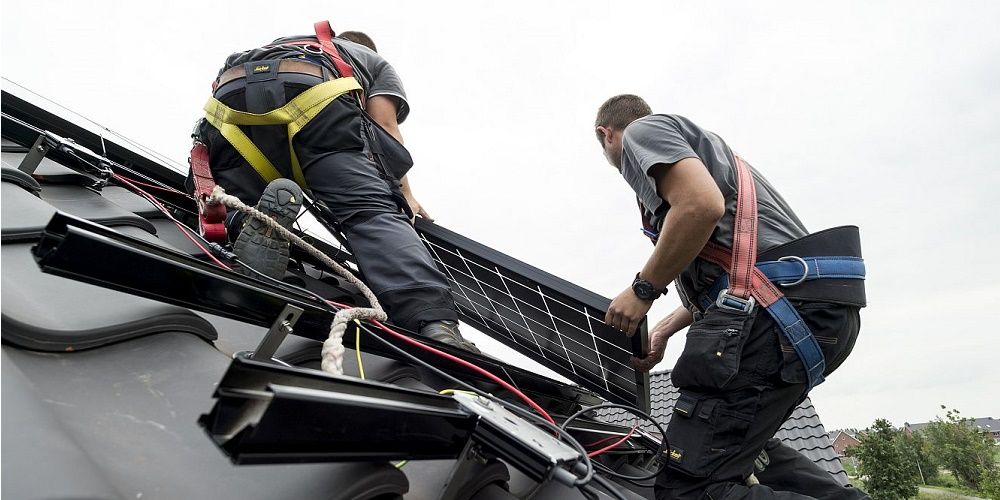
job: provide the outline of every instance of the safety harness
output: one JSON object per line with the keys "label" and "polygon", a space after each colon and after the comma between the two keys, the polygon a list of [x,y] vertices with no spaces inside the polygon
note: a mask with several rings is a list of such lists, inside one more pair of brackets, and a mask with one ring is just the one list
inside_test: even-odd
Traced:
{"label": "safety harness", "polygon": [[190,155],[189,160],[191,171],[191,177],[194,187],[194,196],[198,207],[199,217],[199,231],[202,237],[214,243],[225,244],[227,239],[227,233],[225,223],[227,211],[223,204],[211,201],[212,193],[216,185],[210,169],[208,147],[196,137]]}
{"label": "safety harness", "polygon": [[[259,174],[264,181],[268,183],[283,176],[259,148],[240,127],[249,126],[285,125],[287,130],[291,169],[294,180],[305,189],[309,189],[293,146],[293,139],[303,128],[329,104],[339,97],[352,92],[357,92],[359,105],[364,107],[363,89],[353,75],[353,68],[341,56],[332,40],[335,35],[328,21],[321,21],[314,24],[316,40],[298,40],[282,42],[281,45],[291,45],[302,46],[319,54],[323,54],[331,61],[339,76],[309,88],[281,107],[266,113],[253,113],[235,110],[225,105],[213,96],[204,106],[205,118]],[[196,139],[190,159],[196,197],[199,208],[199,226],[203,236],[211,241],[224,243],[226,238],[225,219],[226,211],[224,206],[208,202],[215,185],[209,165],[207,147]],[[255,74],[263,71],[276,72],[278,68],[256,62],[249,62],[244,65],[248,81]]]}
{"label": "safety harness", "polygon": [[[825,358],[817,340],[801,316],[779,287],[792,287],[808,281],[827,279],[865,280],[865,266],[862,258],[853,256],[820,256],[802,257],[791,255],[772,261],[757,262],[757,205],[755,183],[749,166],[738,156],[734,155],[737,180],[737,196],[732,249],[709,242],[698,256],[723,268],[727,273],[718,278],[700,298],[703,311],[714,305],[719,308],[749,314],[758,303],[768,312],[796,353],[805,368],[810,389],[823,382],[826,365]],[[650,237],[658,236],[647,232]]]}

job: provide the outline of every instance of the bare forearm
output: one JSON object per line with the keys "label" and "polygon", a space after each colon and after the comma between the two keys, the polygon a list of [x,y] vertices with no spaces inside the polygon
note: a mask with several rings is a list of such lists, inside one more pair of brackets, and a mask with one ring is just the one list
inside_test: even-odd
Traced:
{"label": "bare forearm", "polygon": [[697,256],[708,241],[719,219],[704,211],[699,207],[695,206],[688,209],[681,207],[674,207],[668,211],[660,236],[652,254],[640,273],[641,277],[661,289],[674,280]]}
{"label": "bare forearm", "polygon": [[668,337],[689,326],[693,321],[693,314],[686,308],[680,305],[653,329],[659,331]]}

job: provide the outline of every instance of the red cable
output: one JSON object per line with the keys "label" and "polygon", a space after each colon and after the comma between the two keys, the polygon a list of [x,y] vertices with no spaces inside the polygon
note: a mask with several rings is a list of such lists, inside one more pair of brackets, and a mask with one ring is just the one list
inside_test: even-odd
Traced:
{"label": "red cable", "polygon": [[[484,369],[474,364],[452,355],[412,339],[393,330],[387,327],[377,320],[370,320],[373,324],[383,331],[405,342],[429,352],[445,358],[451,361],[474,371],[488,378],[508,390],[536,411],[550,423],[556,425],[551,416],[541,407],[525,394],[505,381],[496,376]],[[350,308],[350,306],[327,300],[327,302],[336,306],[343,308]]]}
{"label": "red cable", "polygon": [[188,228],[175,219],[162,204],[154,197],[139,187],[129,179],[118,174],[113,174],[114,179],[124,183],[153,204],[170,220],[176,225],[182,234],[210,258],[216,264],[220,267],[227,270],[231,270],[231,268],[219,260],[215,256],[188,233]]}
{"label": "red cable", "polygon": [[582,446],[586,447],[584,448],[589,448],[600,445],[604,443],[612,440],[616,438],[616,436],[608,436],[592,443],[587,444]]}
{"label": "red cable", "polygon": [[134,184],[150,188],[173,193],[182,195],[189,198],[193,198],[193,197],[182,191],[169,187],[159,186],[145,182],[139,181],[135,179],[123,176],[119,174],[114,174],[120,177],[127,179]]}
{"label": "red cable", "polygon": [[486,377],[505,388],[527,404],[536,411],[549,422],[555,425],[555,422],[547,412],[530,398],[522,392],[508,383],[484,369],[472,363],[419,342],[392,330],[375,320],[370,321],[383,331],[392,335],[410,344],[445,358],[460,365],[470,369]]}
{"label": "red cable", "polygon": [[610,445],[600,449],[588,453],[587,456],[591,458],[595,457],[605,452],[615,448],[622,444],[629,439],[637,428],[639,424],[635,424],[627,434],[616,442]]}

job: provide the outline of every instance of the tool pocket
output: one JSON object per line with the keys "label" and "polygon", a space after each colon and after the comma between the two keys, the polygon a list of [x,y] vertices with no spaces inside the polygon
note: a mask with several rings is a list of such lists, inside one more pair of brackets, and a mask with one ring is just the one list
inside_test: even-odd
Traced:
{"label": "tool pocket", "polygon": [[733,379],[739,371],[742,351],[757,312],[756,308],[749,313],[734,311],[714,306],[707,310],[703,319],[693,324],[688,331],[684,348],[671,374],[673,384],[680,388],[705,389],[720,389],[726,387]]}
{"label": "tool pocket", "polygon": [[371,141],[372,152],[377,155],[382,166],[396,179],[402,179],[413,165],[413,159],[404,145],[383,128],[369,115],[365,112],[367,131]]}
{"label": "tool pocket", "polygon": [[740,391],[720,397],[711,397],[683,390],[674,407],[674,412],[667,430],[668,452],[668,463],[670,467],[692,477],[705,478],[713,474],[725,460],[739,452],[755,415],[759,394],[755,391]]}

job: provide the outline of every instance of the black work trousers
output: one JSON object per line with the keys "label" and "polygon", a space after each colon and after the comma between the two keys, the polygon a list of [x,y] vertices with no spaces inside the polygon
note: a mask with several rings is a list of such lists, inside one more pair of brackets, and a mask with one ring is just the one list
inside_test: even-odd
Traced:
{"label": "black work trousers", "polygon": [[[671,376],[680,393],[666,432],[669,448],[669,467],[656,479],[656,499],[836,499],[869,498],[854,487],[840,485],[831,475],[804,456],[772,437],[807,395],[805,372],[794,351],[766,311],[758,310],[749,315],[725,312],[713,306],[691,326],[683,353]],[[858,307],[823,303],[793,303],[820,343],[827,361],[827,374],[836,369],[852,351],[860,327]],[[755,474],[761,484],[750,487],[746,482],[762,449],[767,453],[766,467]]]}
{"label": "black work trousers", "polygon": [[[331,102],[295,136],[293,145],[309,190],[329,207],[348,242],[365,281],[379,299],[393,323],[416,332],[423,323],[439,320],[458,320],[457,311],[446,279],[436,266],[402,209],[398,181],[383,170],[371,153],[373,147],[363,129],[365,118],[352,95],[345,95]],[[216,183],[251,206],[256,204],[267,183],[215,128],[203,121],[199,131],[209,149],[211,169]],[[249,93],[242,79],[220,87],[215,97],[231,108],[258,113],[278,108],[312,85],[322,83],[319,78],[296,75],[277,74],[277,82],[269,82],[265,92],[253,88]],[[292,178],[287,131],[284,125],[241,127],[244,131],[285,177]]]}

